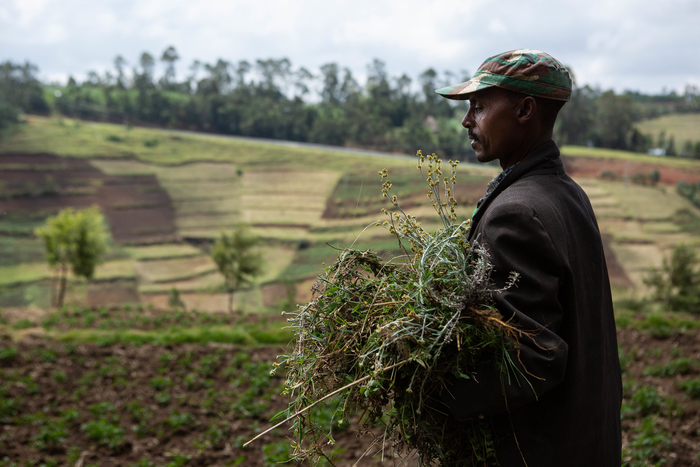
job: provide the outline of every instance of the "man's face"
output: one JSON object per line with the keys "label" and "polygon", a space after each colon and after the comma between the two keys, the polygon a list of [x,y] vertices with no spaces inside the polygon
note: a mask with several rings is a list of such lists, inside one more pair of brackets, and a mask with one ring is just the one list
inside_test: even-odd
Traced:
{"label": "man's face", "polygon": [[513,94],[493,86],[470,94],[470,107],[461,124],[468,129],[472,147],[475,151],[477,159],[481,162],[488,162],[499,159],[503,168],[507,167],[506,163],[514,156],[520,143],[522,129],[517,118],[518,99],[513,99]]}

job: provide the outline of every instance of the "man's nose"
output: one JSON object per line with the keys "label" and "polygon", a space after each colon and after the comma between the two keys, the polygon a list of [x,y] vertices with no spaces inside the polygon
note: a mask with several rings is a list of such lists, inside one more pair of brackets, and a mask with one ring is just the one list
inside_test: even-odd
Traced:
{"label": "man's nose", "polygon": [[470,112],[467,112],[463,118],[461,122],[461,123],[464,128],[468,128],[472,127],[472,123],[471,119]]}

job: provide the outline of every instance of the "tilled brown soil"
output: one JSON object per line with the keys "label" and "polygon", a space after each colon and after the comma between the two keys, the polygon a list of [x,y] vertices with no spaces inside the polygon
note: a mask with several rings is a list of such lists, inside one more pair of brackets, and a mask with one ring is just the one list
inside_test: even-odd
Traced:
{"label": "tilled brown soil", "polygon": [[[656,338],[649,334],[631,328],[618,330],[618,342],[621,349],[621,363],[623,368],[624,402],[634,411],[645,404],[649,405],[655,391],[658,396],[658,408],[647,416],[654,418],[654,432],[658,435],[667,438],[669,443],[654,449],[658,454],[649,465],[660,465],[655,463],[664,458],[663,466],[700,466],[700,402],[696,399],[692,399],[680,386],[683,381],[697,380],[700,369],[700,334],[697,330],[672,336],[668,338]],[[623,405],[623,447],[629,450],[637,437],[638,444],[641,431],[640,426],[646,418],[643,413],[625,416],[626,409]],[[653,369],[662,370],[666,366],[666,373],[672,373],[673,361],[677,362],[681,359],[688,359],[691,363],[687,370],[682,369],[676,374],[654,375]],[[639,397],[642,392],[646,394],[647,398]]]}
{"label": "tilled brown soil", "polygon": [[[285,350],[280,347],[239,348],[227,345],[131,346],[63,345],[40,340],[9,345],[6,341],[0,348],[2,375],[0,406],[0,466],[3,458],[13,462],[35,461],[60,465],[185,465],[190,466],[228,465],[267,466],[288,459],[290,442],[288,429],[280,429],[245,448],[243,444],[268,426],[271,417],[286,408],[287,398],[280,395],[282,377],[270,376],[271,364]],[[356,431],[347,430],[338,432],[336,450],[342,458],[337,465],[351,465],[360,458],[371,443],[373,437],[368,435],[358,438]],[[380,465],[380,460],[365,458],[360,465]]]}
{"label": "tilled brown soil", "polygon": [[[282,379],[280,375],[270,376],[271,363],[285,350],[278,346],[238,347],[227,345],[130,346],[122,344],[107,346],[62,344],[36,338],[16,343],[0,342],[0,465],[18,465],[26,462],[49,465],[112,466],[148,465],[187,466],[229,465],[272,466],[289,455],[290,433],[281,428],[243,449],[242,444],[269,425],[268,419],[286,407],[287,397],[280,395]],[[624,371],[626,413],[623,417],[623,443],[628,461],[638,454],[645,440],[639,437],[644,420],[653,419],[654,432],[666,438],[666,442],[652,444],[646,459],[653,465],[663,458],[666,466],[697,466],[700,437],[700,412],[697,401],[690,398],[680,387],[680,382],[699,377],[697,364],[685,373],[672,376],[652,376],[644,369],[666,365],[676,359],[685,357],[697,362],[700,357],[700,342],[697,331],[662,339],[629,328],[618,330]],[[371,443],[372,435],[360,437],[353,428],[337,432],[337,443],[332,448],[339,466],[352,466]],[[640,407],[633,394],[650,388],[657,393],[658,403],[652,414],[634,413]],[[380,457],[362,459],[359,465],[397,465],[388,453],[383,463]],[[401,465],[416,465],[414,460]]]}
{"label": "tilled brown soil", "polygon": [[670,167],[663,164],[656,164],[614,159],[591,158],[579,157],[574,158],[563,156],[563,160],[567,173],[574,177],[598,177],[605,171],[609,171],[619,178],[624,177],[627,173],[631,178],[635,175],[648,175],[656,169],[660,174],[659,183],[664,184],[675,184],[682,180],[691,183],[696,183],[700,181],[700,169],[696,167],[692,169],[688,168],[681,169],[681,168]]}
{"label": "tilled brown soil", "polygon": [[61,157],[49,154],[21,154],[7,153],[0,156],[0,214],[43,212],[50,215],[66,207],[83,208],[98,204],[107,217],[114,240],[120,243],[148,243],[172,241],[176,235],[174,211],[169,195],[161,188],[155,175],[121,176],[107,176],[84,160]]}

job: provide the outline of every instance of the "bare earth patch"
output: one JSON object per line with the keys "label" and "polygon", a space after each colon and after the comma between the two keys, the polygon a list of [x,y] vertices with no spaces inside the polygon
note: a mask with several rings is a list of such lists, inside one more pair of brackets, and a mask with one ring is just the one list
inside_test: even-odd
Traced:
{"label": "bare earth patch", "polygon": [[[157,346],[62,344],[53,342],[34,332],[19,342],[0,342],[0,455],[16,462],[57,460],[58,465],[75,465],[82,457],[84,465],[132,465],[145,460],[161,466],[177,460],[188,466],[242,465],[255,467],[272,465],[287,458],[291,441],[287,429],[279,429],[246,448],[241,445],[269,425],[269,418],[286,407],[287,397],[280,395],[282,376],[270,376],[271,363],[286,349],[278,346],[242,347],[221,344],[199,345],[189,344]],[[629,405],[633,393],[641,388],[653,388],[664,402],[655,413],[655,428],[668,437],[668,443],[656,448],[656,455],[671,467],[696,466],[700,436],[700,411],[698,403],[681,389],[680,382],[698,377],[698,366],[693,366],[687,373],[670,376],[651,376],[647,368],[667,365],[677,358],[688,358],[697,363],[700,356],[700,343],[697,330],[662,339],[629,328],[618,330],[626,392],[624,402]],[[371,434],[357,435],[357,426],[336,432],[337,443],[333,448],[338,466],[351,466],[360,458],[373,439]],[[629,449],[638,437],[643,416],[623,415],[623,448]],[[359,465],[399,465],[387,452],[383,463],[380,456],[364,458]],[[100,423],[105,430],[93,429]],[[415,461],[400,465],[415,466]]]}
{"label": "bare earth patch", "polygon": [[156,177],[152,175],[118,176],[109,176],[94,167],[88,161],[45,154],[0,154],[0,185],[5,190],[0,200],[0,213],[45,212],[50,215],[65,207],[83,208],[98,204],[108,219],[113,238],[119,243],[148,243],[172,241],[176,234],[174,212],[168,195],[160,186]]}
{"label": "bare earth patch", "polygon": [[660,176],[659,182],[663,184],[675,184],[682,180],[689,182],[696,183],[700,180],[700,167],[692,169],[682,169],[666,166],[662,164],[655,164],[632,162],[621,160],[577,157],[573,158],[564,156],[562,157],[567,173],[573,177],[599,177],[603,171],[608,171],[614,174],[619,178],[623,178],[627,172],[631,178],[636,174],[648,174],[656,170],[659,172]]}

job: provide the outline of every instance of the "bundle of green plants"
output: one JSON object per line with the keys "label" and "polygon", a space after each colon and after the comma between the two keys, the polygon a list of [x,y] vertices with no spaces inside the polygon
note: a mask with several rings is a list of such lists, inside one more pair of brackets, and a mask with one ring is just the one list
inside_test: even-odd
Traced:
{"label": "bundle of green plants", "polygon": [[[297,338],[293,353],[280,357],[287,372],[285,391],[290,398],[287,420],[293,420],[295,460],[332,461],[323,449],[333,444],[333,428],[345,425],[359,413],[359,423],[368,431],[384,428],[367,452],[391,449],[403,457],[417,453],[423,465],[488,465],[496,461],[489,421],[457,422],[449,416],[439,397],[447,378],[472,378],[474,367],[487,362],[500,366],[503,371],[517,371],[507,351],[515,346],[517,329],[502,318],[492,305],[491,265],[487,251],[466,241],[471,221],[456,222],[454,190],[457,162],[451,162],[451,176],[443,174],[439,158],[433,154],[427,157],[428,196],[443,223],[436,233],[427,232],[414,216],[406,214],[400,207],[385,169],[379,173],[384,181],[382,192],[392,203],[393,209],[384,211],[390,219],[382,223],[398,240],[403,255],[387,260],[370,251],[345,249],[314,285],[312,300],[292,314],[290,321]],[[317,419],[315,409],[332,400],[334,424]],[[421,173],[426,159],[419,151]],[[514,273],[509,286],[517,280]]]}

